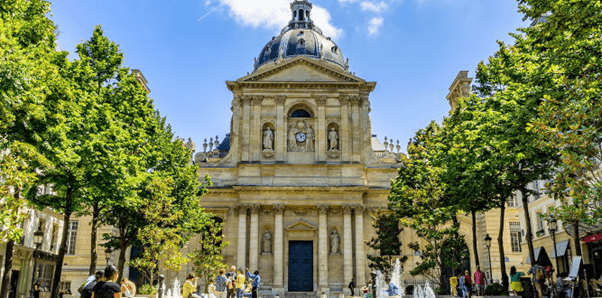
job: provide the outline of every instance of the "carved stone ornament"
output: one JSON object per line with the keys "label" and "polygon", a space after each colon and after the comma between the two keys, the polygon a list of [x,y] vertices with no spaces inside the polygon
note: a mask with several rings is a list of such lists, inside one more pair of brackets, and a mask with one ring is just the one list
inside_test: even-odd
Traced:
{"label": "carved stone ornament", "polygon": [[337,131],[333,126],[329,132],[328,130],[328,151],[339,151],[339,135]]}
{"label": "carved stone ornament", "polygon": [[327,214],[328,210],[329,210],[329,206],[326,204],[318,204],[317,207],[319,214]]}
{"label": "carved stone ornament", "polygon": [[278,214],[282,215],[284,211],[285,207],[284,204],[274,204],[273,207],[272,207],[275,213]]}
{"label": "carved stone ornament", "polygon": [[316,102],[320,105],[325,105],[327,100],[327,96],[321,95],[323,96],[317,96],[316,98]]}
{"label": "carved stone ornament", "polygon": [[262,207],[258,204],[252,204],[254,205],[250,205],[249,208],[252,214],[258,214],[258,213],[261,208]]}
{"label": "carved stone ornament", "polygon": [[286,96],[282,95],[278,96],[276,96],[276,102],[279,104],[284,104],[287,98]]}
{"label": "carved stone ornament", "polygon": [[307,122],[303,120],[297,120],[299,121],[290,124],[287,137],[288,139],[288,152],[314,152],[314,144],[315,134],[313,129],[311,125],[307,124]]}
{"label": "carved stone ornament", "polygon": [[252,104],[256,106],[261,105],[262,102],[264,98],[263,96],[253,96],[252,100]]}
{"label": "carved stone ornament", "polygon": [[340,104],[343,105],[347,105],[349,102],[349,96],[341,95],[339,98]]}
{"label": "carved stone ornament", "polygon": [[263,146],[263,150],[272,151],[274,150],[274,133],[269,126],[263,132],[263,140],[262,144]]}
{"label": "carved stone ornament", "polygon": [[328,151],[327,153],[328,159],[330,159],[335,160],[340,158],[340,151]]}
{"label": "carved stone ornament", "polygon": [[196,153],[194,158],[195,164],[199,164],[208,160],[207,158],[207,154],[202,152],[197,152],[199,153]]}
{"label": "carved stone ornament", "polygon": [[274,159],[275,155],[275,152],[272,150],[263,150],[262,153],[263,158],[269,160]]}
{"label": "carved stone ornament", "polygon": [[238,213],[239,217],[241,215],[245,215],[246,217],[247,211],[249,207],[248,205],[239,205],[235,207],[235,209]]}
{"label": "carved stone ornament", "polygon": [[340,237],[336,229],[333,229],[329,237],[330,243],[330,254],[332,255],[336,255],[340,254],[339,248],[340,244]]}
{"label": "carved stone ornament", "polygon": [[343,214],[346,215],[350,215],[352,210],[352,206],[350,205],[344,205],[342,206]]}
{"label": "carved stone ornament", "polygon": [[299,216],[305,216],[309,214],[311,212],[309,208],[295,208],[297,209],[292,209],[291,211],[294,215]]}

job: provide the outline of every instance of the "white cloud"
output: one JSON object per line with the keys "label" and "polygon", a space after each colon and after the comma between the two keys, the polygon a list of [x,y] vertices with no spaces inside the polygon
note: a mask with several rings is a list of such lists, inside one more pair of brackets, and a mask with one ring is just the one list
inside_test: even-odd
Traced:
{"label": "white cloud", "polygon": [[208,6],[211,5],[212,2],[210,0],[206,0],[204,4],[206,5],[204,6]]}
{"label": "white cloud", "polygon": [[[229,7],[229,13],[238,23],[255,28],[259,27],[278,30],[284,27],[291,20],[290,0],[218,0],[224,5]],[[344,30],[335,26],[331,22],[331,17],[329,12],[325,9],[314,4],[311,17],[315,24],[321,28],[326,36],[330,36],[334,39],[340,38],[344,36]]]}
{"label": "white cloud", "polygon": [[362,11],[367,11],[379,14],[387,10],[388,10],[389,7],[386,2],[382,1],[378,2],[374,2],[364,1],[360,3],[360,4]]}
{"label": "white cloud", "polygon": [[344,4],[349,3],[354,3],[360,1],[358,0],[338,0],[339,2]]}
{"label": "white cloud", "polygon": [[374,18],[370,19],[368,26],[368,35],[374,35],[379,33],[381,27],[382,27],[384,20],[382,17],[372,17]]}

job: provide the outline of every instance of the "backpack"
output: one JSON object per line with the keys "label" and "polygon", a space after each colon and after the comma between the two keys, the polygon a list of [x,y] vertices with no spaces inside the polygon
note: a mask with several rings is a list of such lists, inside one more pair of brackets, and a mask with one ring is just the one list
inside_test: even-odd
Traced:
{"label": "backpack", "polygon": [[546,277],[545,271],[543,267],[539,266],[536,267],[536,272],[535,276],[537,280],[541,281],[545,281]]}

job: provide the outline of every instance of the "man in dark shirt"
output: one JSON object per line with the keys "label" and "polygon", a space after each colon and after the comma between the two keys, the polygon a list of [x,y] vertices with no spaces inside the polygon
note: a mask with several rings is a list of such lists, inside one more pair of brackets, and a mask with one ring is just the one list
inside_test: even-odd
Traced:
{"label": "man in dark shirt", "polygon": [[97,271],[95,274],[95,280],[92,281],[85,285],[82,291],[81,298],[91,298],[93,290],[93,289],[96,285],[102,278],[103,274],[103,271]]}

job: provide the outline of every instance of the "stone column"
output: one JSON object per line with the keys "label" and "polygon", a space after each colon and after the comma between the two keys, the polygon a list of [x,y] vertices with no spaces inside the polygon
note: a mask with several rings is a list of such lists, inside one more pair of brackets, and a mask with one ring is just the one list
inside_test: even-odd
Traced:
{"label": "stone column", "polygon": [[238,154],[233,155],[233,162],[237,163],[240,159],[238,148],[239,148],[240,124],[241,105],[242,101],[239,96],[235,96],[231,104],[231,109],[233,114],[232,121],[232,125],[230,139],[230,152],[237,152]]}
{"label": "stone column", "polygon": [[318,285],[320,293],[324,292],[328,293],[328,256],[329,252],[328,239],[327,214],[328,209],[328,205],[324,204],[320,204],[317,206],[319,215],[319,222],[318,253],[319,251],[318,260],[318,277],[319,281]]}
{"label": "stone column", "polygon": [[287,128],[284,119],[284,104],[286,100],[286,96],[276,96],[276,102],[277,106],[276,107],[277,121],[275,130],[275,145],[274,149],[276,152],[276,161],[285,161],[285,154],[287,146],[287,142],[286,138]]}
{"label": "stone column", "polygon": [[249,270],[253,271],[258,270],[259,240],[259,235],[258,216],[260,208],[260,205],[250,205],[251,216],[250,221],[249,252]]}
{"label": "stone column", "polygon": [[[351,280],[353,276],[353,259],[352,234],[351,211],[351,206],[347,205],[342,205],[343,213],[343,262],[344,278],[343,285],[348,284]],[[350,296],[350,292],[348,288],[344,287],[345,294]],[[356,281],[356,285],[363,285]]]}
{"label": "stone column", "polygon": [[261,116],[261,105],[263,100],[263,96],[254,96],[252,102],[253,110],[252,114],[253,120],[252,119],[251,138],[251,144],[250,149],[253,162],[254,161],[260,161],[260,156],[262,149],[262,139]]}
{"label": "stone column", "polygon": [[327,141],[327,126],[325,118],[325,107],[327,100],[327,96],[319,96],[315,99],[318,105],[318,121],[316,126],[314,130],[315,134],[315,140],[316,144],[315,148],[316,158],[315,160],[322,161],[326,161]]}
{"label": "stone column", "polygon": [[357,273],[356,281],[358,285],[366,284],[365,277],[365,271],[366,273],[365,264],[366,257],[364,248],[365,246],[364,242],[363,223],[363,219],[365,207],[360,205],[361,206],[355,206],[355,220],[356,228],[355,226],[356,242],[356,275]]}
{"label": "stone column", "polygon": [[237,265],[238,268],[246,268],[246,219],[248,206],[240,205],[238,208],[238,220],[239,218],[238,227],[238,236]]}
{"label": "stone column", "polygon": [[275,204],[273,208],[275,216],[274,235],[274,280],[273,285],[274,291],[278,294],[284,294],[283,287],[283,257],[284,253],[283,244],[283,220],[284,204]]}
{"label": "stone column", "polygon": [[242,127],[242,143],[240,149],[242,154],[241,161],[248,161],[251,159],[249,154],[250,150],[249,145],[250,147],[250,106],[252,97],[248,96],[244,96],[242,99],[243,118]]}
{"label": "stone column", "polygon": [[349,100],[348,96],[343,95],[339,97],[341,108],[341,114],[340,139],[340,144],[339,149],[341,152],[341,156],[343,162],[350,161],[351,159],[351,153],[352,151],[350,145],[350,138],[349,115],[349,110],[348,103],[349,105]]}
{"label": "stone column", "polygon": [[363,154],[362,160],[370,155],[372,151],[371,145],[371,131],[369,114],[370,110],[370,102],[367,95],[362,100],[361,106],[362,132],[362,139],[363,149],[362,156]]}
{"label": "stone column", "polygon": [[352,130],[351,134],[352,136],[352,158],[351,160],[355,162],[359,162],[360,160],[361,147],[360,143],[361,139],[361,121],[359,115],[359,97],[353,96],[350,101],[351,108]]}

